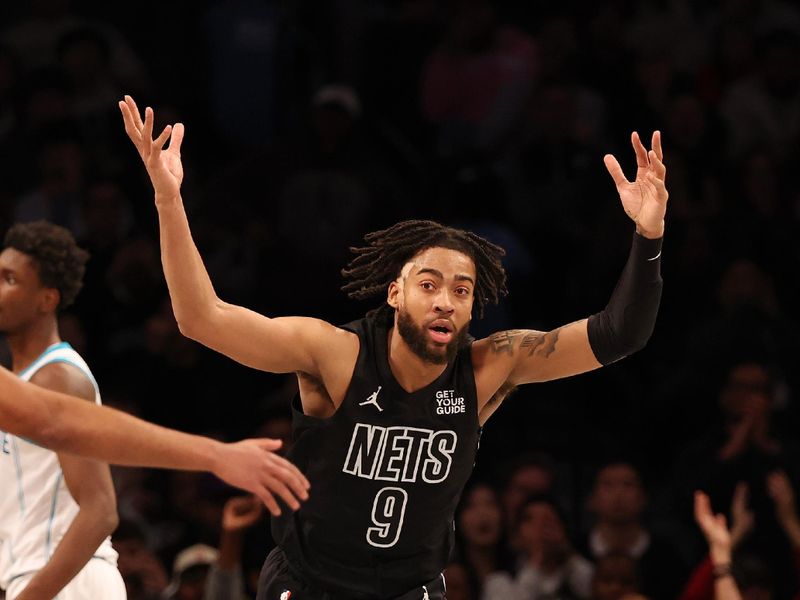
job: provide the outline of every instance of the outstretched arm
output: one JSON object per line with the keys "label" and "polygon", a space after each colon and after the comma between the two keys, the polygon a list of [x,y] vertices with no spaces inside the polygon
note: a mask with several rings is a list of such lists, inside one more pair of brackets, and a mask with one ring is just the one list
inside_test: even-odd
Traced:
{"label": "outstretched arm", "polygon": [[605,164],[616,185],[623,208],[636,227],[629,259],[606,308],[595,315],[548,332],[517,330],[499,332],[475,344],[473,353],[478,371],[483,364],[490,376],[483,378],[486,383],[484,399],[500,387],[556,379],[588,371],[611,363],[640,349],[645,345],[653,330],[661,293],[660,260],[664,221],[668,196],[665,185],[666,169],[664,165],[660,132],[653,133],[651,151],[646,150],[635,131],[631,137],[638,164],[636,179],[632,182],[626,179],[618,162],[611,154],[604,157]]}
{"label": "outstretched arm", "polygon": [[33,440],[55,451],[72,453],[114,464],[187,470],[208,471],[230,484],[258,495],[274,515],[280,512],[274,496],[279,495],[293,510],[299,507],[298,499],[306,499],[309,483],[294,465],[273,453],[281,445],[278,440],[262,439],[226,444],[204,437],[187,434],[155,425],[108,407],[94,405],[64,394],[41,388],[22,380],[0,366],[0,429]]}
{"label": "outstretched arm", "polygon": [[486,362],[493,362],[503,381],[493,383],[516,385],[549,380],[585,372],[613,362],[642,348],[652,334],[661,293],[660,256],[668,194],[664,182],[666,176],[659,132],[654,132],[652,142],[654,147],[648,152],[635,132],[631,138],[638,166],[636,178],[632,183],[626,179],[615,157],[609,154],[603,159],[617,187],[624,211],[636,225],[630,256],[606,309],[592,316],[548,332],[524,330],[503,331],[477,343],[477,354],[483,352]]}
{"label": "outstretched arm", "polygon": [[140,155],[153,185],[159,220],[162,263],[176,319],[183,334],[243,364],[265,371],[283,373],[300,371],[318,377],[323,375],[320,363],[342,354],[342,344],[353,344],[352,336],[322,321],[299,317],[269,318],[242,307],[223,302],[217,295],[192,237],[180,190],[183,174],[180,151],[185,127],[180,123],[167,127],[153,140],[154,111],[147,106],[143,120],[133,99],[128,95],[119,104],[127,133]]}

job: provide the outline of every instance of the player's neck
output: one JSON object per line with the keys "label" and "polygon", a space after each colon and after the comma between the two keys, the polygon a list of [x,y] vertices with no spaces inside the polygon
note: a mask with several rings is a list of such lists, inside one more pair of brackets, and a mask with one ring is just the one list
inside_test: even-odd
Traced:
{"label": "player's neck", "polygon": [[19,373],[27,367],[41,355],[48,347],[61,341],[59,336],[55,316],[40,319],[23,330],[13,333],[7,334],[7,341],[11,352],[13,372]]}
{"label": "player's neck", "polygon": [[398,384],[408,393],[412,393],[427,386],[439,377],[448,365],[444,364],[436,364],[424,360],[414,353],[408,345],[396,331],[394,327],[388,333],[388,350],[387,354],[389,366]]}

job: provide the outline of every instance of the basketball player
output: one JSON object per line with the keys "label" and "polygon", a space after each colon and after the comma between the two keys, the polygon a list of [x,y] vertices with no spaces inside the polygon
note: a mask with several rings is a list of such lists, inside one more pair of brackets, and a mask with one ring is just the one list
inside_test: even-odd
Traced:
{"label": "basketball player", "polygon": [[[65,453],[57,454],[26,439],[0,431],[0,479],[5,485],[0,500],[0,588],[7,589],[8,600],[58,597],[63,600],[125,597],[124,585],[116,569],[116,556],[108,537],[117,525],[116,501],[108,465]],[[0,330],[7,336],[14,370],[22,380],[99,404],[100,398],[96,383],[86,364],[73,349],[59,339],[56,312],[72,303],[80,288],[87,254],[77,246],[68,230],[42,221],[12,227],[8,232],[0,259]]]}
{"label": "basketball player", "polygon": [[453,543],[453,513],[476,456],[479,430],[514,386],[573,375],[607,365],[643,347],[652,332],[661,295],[660,258],[667,198],[660,134],[655,132],[648,152],[635,132],[631,137],[639,166],[635,182],[627,181],[615,157],[607,155],[604,162],[615,182],[626,213],[636,225],[630,258],[606,309],[592,316],[547,332],[511,329],[474,342],[467,335],[473,311],[480,317],[486,302],[497,302],[506,291],[501,248],[474,234],[428,221],[407,221],[368,235],[344,274],[350,281],[343,288],[354,298],[382,297],[385,302],[365,318],[342,327],[303,317],[269,318],[218,299],[192,239],[180,192],[182,125],[169,126],[153,140],[153,111],[147,107],[143,120],[133,100],[126,96],[120,105],[128,135],[136,147],[153,183],[161,233],[162,261],[179,326],[186,335],[246,365],[272,373],[297,372],[301,394],[293,403],[294,443],[289,455],[314,485],[314,493],[299,511],[272,520],[277,547],[268,557],[260,578],[259,600],[442,599],[444,595],[443,569]]}
{"label": "basketball player", "polygon": [[[0,479],[17,492],[0,495],[0,538],[3,542],[3,552],[0,556],[0,588],[6,589],[8,600],[61,597],[65,600],[87,600],[101,596],[114,600],[126,598],[125,587],[116,565],[116,553],[111,546],[110,535],[117,526],[116,498],[108,465],[64,453],[58,454],[22,438],[4,433],[0,462]],[[0,257],[0,332],[5,334],[11,351],[12,367],[20,379],[100,405],[100,394],[95,379],[83,359],[65,342],[60,339],[57,324],[57,311],[71,305],[80,290],[88,253],[79,248],[68,230],[43,221],[14,225],[7,233]]]}

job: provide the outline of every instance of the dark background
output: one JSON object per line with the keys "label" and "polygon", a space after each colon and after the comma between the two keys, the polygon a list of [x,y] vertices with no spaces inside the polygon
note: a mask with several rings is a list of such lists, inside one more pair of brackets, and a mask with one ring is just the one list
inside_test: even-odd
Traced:
{"label": "dark background", "polygon": [[[68,227],[93,255],[79,301],[61,320],[62,334],[85,356],[97,376],[106,402],[165,425],[231,439],[254,435],[292,396],[293,379],[248,370],[181,337],[174,322],[159,261],[157,220],[144,168],[124,132],[116,102],[126,93],[155,110],[158,124],[185,122],[183,195],[195,237],[220,297],[272,316],[302,314],[343,324],[375,305],[347,300],[339,271],[365,233],[407,218],[431,218],[473,230],[506,247],[510,295],[472,328],[476,337],[504,327],[550,329],[602,309],[625,262],[632,231],[601,158],[611,151],[632,178],[636,162],[628,137],[638,130],[648,146],[652,130],[662,130],[670,196],[663,256],[664,295],[654,335],[643,352],[595,373],[520,389],[495,416],[484,433],[476,471],[496,480],[507,461],[524,450],[543,450],[559,463],[560,486],[579,522],[588,477],[598,456],[620,452],[635,457],[644,466],[655,521],[685,520],[673,468],[683,449],[719,424],[717,400],[724,375],[739,360],[758,360],[774,369],[778,428],[789,438],[796,432],[798,266],[800,93],[800,11],[791,3],[752,0],[680,1],[442,2],[418,0],[100,2],[96,1],[34,0],[0,5],[0,230],[19,220],[46,218]],[[182,522],[168,475],[148,473],[120,503],[152,524]]]}

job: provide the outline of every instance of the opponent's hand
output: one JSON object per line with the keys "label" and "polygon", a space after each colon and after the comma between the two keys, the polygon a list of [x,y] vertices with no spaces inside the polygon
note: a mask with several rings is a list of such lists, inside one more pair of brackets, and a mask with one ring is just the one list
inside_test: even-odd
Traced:
{"label": "opponent's hand", "polygon": [[256,496],[240,496],[231,498],[226,502],[223,509],[222,524],[223,531],[236,532],[249,528],[257,522],[263,513],[263,505]]}
{"label": "opponent's hand", "polygon": [[637,161],[637,171],[635,180],[631,182],[627,180],[617,159],[611,154],[605,155],[604,162],[615,183],[625,212],[634,222],[639,233],[645,237],[655,239],[663,236],[665,215],[668,195],[665,185],[666,169],[663,162],[663,154],[660,131],[654,131],[652,138],[652,149],[648,152],[640,140],[638,133],[633,132],[631,138]]}
{"label": "opponent's hand", "polygon": [[[142,158],[155,191],[156,202],[174,199],[179,195],[183,176],[183,170],[180,153],[184,132],[184,124],[167,125],[158,137],[153,139],[154,116],[152,108],[146,107],[143,122],[138,108],[132,97],[126,95],[124,101],[118,102],[122,113],[126,132]],[[169,139],[169,146],[164,150],[164,146]]]}
{"label": "opponent's hand", "polygon": [[276,516],[282,514],[276,499],[277,495],[293,510],[299,509],[300,501],[308,499],[309,482],[294,464],[274,453],[281,445],[280,440],[266,439],[247,440],[228,444],[220,444],[220,448],[215,457],[215,464],[212,471],[217,477],[234,486],[250,492],[258,496],[272,514]]}

